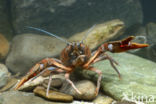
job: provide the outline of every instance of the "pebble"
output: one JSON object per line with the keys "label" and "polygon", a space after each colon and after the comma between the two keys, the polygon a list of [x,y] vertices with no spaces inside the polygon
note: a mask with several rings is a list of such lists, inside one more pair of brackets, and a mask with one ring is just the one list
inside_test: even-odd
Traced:
{"label": "pebble", "polygon": [[96,104],[112,104],[113,100],[112,98],[104,95],[99,95],[96,97],[97,98],[92,101]]}
{"label": "pebble", "polygon": [[40,86],[39,86],[35,88],[33,92],[37,95],[49,100],[56,101],[68,102],[72,102],[73,101],[73,97],[70,95],[65,94],[60,92],[52,91],[54,90],[49,90],[49,94],[50,95],[46,96],[46,89]]}
{"label": "pebble", "polygon": [[95,92],[96,87],[93,82],[92,82],[88,80],[82,80],[76,83],[74,81],[74,83],[77,88],[78,90],[79,88],[79,91],[83,94],[79,94],[70,86],[71,87],[67,90],[70,92],[67,92],[75,98],[75,99],[86,100],[92,100],[96,97]]}

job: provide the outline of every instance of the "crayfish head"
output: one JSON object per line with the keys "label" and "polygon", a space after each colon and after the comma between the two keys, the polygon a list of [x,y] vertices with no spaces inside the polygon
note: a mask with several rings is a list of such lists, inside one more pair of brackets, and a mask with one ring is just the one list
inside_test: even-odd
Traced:
{"label": "crayfish head", "polygon": [[65,48],[64,49],[61,54],[61,60],[63,63],[64,64],[67,66],[73,66],[75,67],[80,66],[86,63],[90,57],[91,56],[91,52],[89,48],[89,47],[84,44],[80,42],[74,42],[70,44]]}
{"label": "crayfish head", "polygon": [[132,36],[129,36],[129,37],[120,41],[109,42],[105,44],[105,47],[107,47],[107,51],[113,52],[117,52],[115,53],[120,52],[124,52],[129,50],[141,48],[147,47],[150,45],[146,44],[142,44],[133,42],[131,41],[136,37]]}

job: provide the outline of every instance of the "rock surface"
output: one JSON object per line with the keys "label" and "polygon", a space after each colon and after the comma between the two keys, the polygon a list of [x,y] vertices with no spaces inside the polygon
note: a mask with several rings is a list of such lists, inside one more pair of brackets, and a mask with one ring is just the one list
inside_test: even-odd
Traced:
{"label": "rock surface", "polygon": [[10,78],[10,73],[9,73],[7,68],[4,64],[0,64],[0,88],[7,84],[8,80],[9,76]]}
{"label": "rock surface", "polygon": [[71,95],[76,99],[85,100],[93,100],[96,96],[95,95],[95,91],[96,87],[93,82],[86,80],[82,80],[76,83],[74,83],[77,88],[78,90],[79,88],[79,91],[83,94],[79,94],[70,86],[71,87],[67,90],[67,94],[68,93]]}
{"label": "rock surface", "polygon": [[[101,84],[102,87],[101,87],[103,91],[110,95],[117,100],[121,100],[124,96],[125,93],[130,100],[133,95],[134,95],[138,97],[140,96],[144,96],[143,100],[145,100],[147,96],[149,101],[150,100],[151,101],[153,97],[156,98],[156,76],[156,63],[131,54],[125,53],[119,53],[114,54],[108,53],[116,60],[117,60],[120,65],[121,66],[117,66],[117,67],[121,74],[122,78],[121,80],[119,79],[117,74],[113,69],[108,61],[102,61],[95,64],[94,66],[99,69],[103,72],[103,76]],[[84,71],[84,75],[85,77],[90,79],[93,80],[97,79],[97,75],[93,72],[89,71]]]}
{"label": "rock surface", "polygon": [[0,92],[8,91],[9,90],[15,86],[18,80],[16,78],[10,77],[8,80],[8,82],[5,86],[0,89]]}
{"label": "rock surface", "polygon": [[1,59],[5,58],[8,53],[10,46],[9,48],[9,43],[7,39],[1,34],[0,35],[0,59]]}
{"label": "rock surface", "polygon": [[23,92],[17,91],[10,91],[6,92],[0,93],[0,104],[65,104],[63,103],[48,101],[47,101],[42,98],[35,96],[33,95],[35,94]]}
{"label": "rock surface", "polygon": [[[63,36],[63,35],[70,36],[75,33],[80,32],[90,27],[94,24],[96,24],[110,20],[115,19],[120,19],[125,22],[126,26],[129,26],[138,23],[142,23],[143,19],[143,17],[142,8],[139,0],[116,0],[118,1],[111,0],[107,1],[107,0],[92,1],[88,0],[59,0],[53,1],[46,0],[42,1],[38,0],[31,0],[25,1],[14,0],[11,4],[11,8],[13,23],[14,28],[16,33],[19,34],[24,33],[24,30],[23,31],[24,26],[31,26],[40,28],[45,29],[50,32]],[[30,33],[30,30],[25,30],[25,31],[29,31]]]}
{"label": "rock surface", "polygon": [[114,20],[106,22],[92,26],[91,28],[80,33],[75,34],[69,38],[69,41],[74,42],[79,42],[86,36],[85,40],[83,41],[87,46],[88,44],[89,48],[93,49],[95,48],[104,42],[105,42],[111,39],[112,38],[114,38],[119,36],[123,33],[124,27],[124,23],[121,21],[117,19],[115,20]]}
{"label": "rock surface", "polygon": [[69,95],[59,92],[53,91],[54,90],[49,90],[49,94],[50,95],[46,96],[46,89],[45,89],[42,87],[39,86],[35,88],[33,92],[37,95],[49,100],[56,101],[68,102],[72,102],[73,101],[73,97]]}
{"label": "rock surface", "polygon": [[39,61],[43,59],[48,57],[52,57],[59,54],[66,44],[57,39],[54,38],[49,36],[44,36],[33,34],[24,34],[22,35],[18,35],[13,39],[12,46],[11,50],[6,60],[6,64],[11,71],[12,72],[16,73],[19,72],[21,74],[25,75],[25,73],[29,71],[29,69]]}
{"label": "rock surface", "polygon": [[37,96],[33,96],[35,95],[33,93],[29,93],[18,91],[8,91],[6,92],[0,93],[0,104],[93,104],[95,103],[84,101],[74,101],[70,103],[69,102],[65,103],[67,102],[59,102],[49,101]]}

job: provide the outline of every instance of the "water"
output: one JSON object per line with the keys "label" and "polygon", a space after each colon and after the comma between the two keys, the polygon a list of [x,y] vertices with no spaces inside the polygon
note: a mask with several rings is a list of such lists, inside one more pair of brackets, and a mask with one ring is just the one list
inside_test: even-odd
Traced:
{"label": "water", "polygon": [[[115,47],[119,47],[115,50],[120,51],[121,47],[130,45],[130,43],[117,46],[124,39],[130,36],[135,36],[136,38],[131,41],[143,44],[149,44],[149,47],[129,51],[121,57],[121,59],[114,55],[112,58],[120,62],[121,67],[115,64],[117,68],[119,68],[124,79],[120,83],[114,70],[110,70],[108,71],[110,64],[106,64],[104,68],[101,63],[98,66],[101,71],[105,73],[102,79],[101,91],[100,92],[112,98],[105,100],[113,103],[113,99],[117,100],[121,100],[122,96],[121,92],[129,91],[136,91],[136,93],[142,90],[143,94],[139,94],[147,97],[148,101],[156,96],[152,95],[156,90],[153,86],[155,86],[155,78],[154,74],[156,73],[154,66],[155,66],[156,58],[156,18],[155,10],[156,0],[83,0],[15,0],[0,0],[0,47],[0,60],[8,69],[0,71],[0,79],[4,78],[7,80],[0,80],[0,94],[6,97],[0,97],[0,104],[7,104],[5,98],[9,96],[9,94],[4,93],[9,89],[16,84],[16,81],[26,74],[32,66],[36,65],[35,68],[45,69],[47,60],[42,61],[41,65],[37,66],[36,63],[48,57],[55,58],[57,63],[70,67],[71,64],[76,63],[86,62],[84,55],[88,52],[78,45],[75,49],[66,46],[71,44],[71,42],[79,42],[88,45],[93,55],[100,45],[109,42],[118,41],[114,43],[110,43],[107,47],[100,48],[112,52]],[[74,84],[78,81],[87,78],[96,84],[98,78],[94,72],[94,74],[90,73],[75,78],[71,77],[72,81],[74,79]],[[16,104],[21,103],[17,96],[14,92],[7,92],[11,95],[9,104]],[[55,36],[48,36],[45,32],[37,31],[31,28],[25,28],[28,27],[34,27],[55,34]],[[46,104],[50,102],[29,94],[27,99],[31,96],[42,101]],[[127,87],[126,85],[128,85],[126,81],[131,82],[131,81],[136,83]],[[16,100],[12,100],[11,94],[14,94]],[[141,73],[145,77],[139,76],[134,73]],[[88,98],[80,97],[80,100],[88,100]],[[33,104],[30,100],[25,100],[26,103]],[[141,65],[143,64],[149,63],[149,67]],[[62,91],[60,87],[56,88],[60,92]],[[133,57],[135,58],[131,62],[129,59]],[[121,85],[121,89],[115,91],[115,87],[119,89]],[[20,92],[18,92],[20,96],[25,96]],[[84,56],[78,58],[78,54]],[[61,87],[65,83],[63,79]],[[65,71],[61,69],[59,73]],[[64,48],[69,50],[62,51]],[[115,82],[117,86],[113,86]],[[89,103],[93,103],[93,99]],[[50,76],[47,71],[47,76]],[[133,102],[134,99],[129,99]],[[131,57],[130,54],[134,54]],[[115,92],[118,92],[118,96]],[[58,73],[56,70],[55,74]],[[141,88],[138,90],[134,89]],[[145,71],[149,70],[149,72]],[[36,73],[32,75],[38,74]],[[113,89],[109,89],[113,87]],[[32,92],[31,88],[30,92]],[[138,61],[140,62],[133,62]]]}

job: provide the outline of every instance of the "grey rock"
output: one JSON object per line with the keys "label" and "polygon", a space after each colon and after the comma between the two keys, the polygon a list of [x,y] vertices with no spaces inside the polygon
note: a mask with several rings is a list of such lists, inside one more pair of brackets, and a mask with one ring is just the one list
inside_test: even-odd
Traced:
{"label": "grey rock", "polygon": [[10,90],[16,85],[18,80],[16,78],[12,77],[11,76],[8,80],[8,82],[4,87],[0,89],[0,92],[2,92]]}
{"label": "grey rock", "polygon": [[6,92],[0,93],[0,104],[65,104],[63,103],[48,101],[47,101],[42,98],[36,96],[35,97],[33,93],[29,93],[17,91],[10,91]]}
{"label": "grey rock", "polygon": [[23,29],[25,25],[26,26],[32,26],[41,28],[45,29],[50,32],[60,35],[64,35],[68,37],[75,33],[80,32],[90,27],[94,24],[100,23],[106,21],[114,19],[120,19],[125,22],[126,26],[128,27],[134,24],[138,23],[142,23],[143,19],[143,17],[142,8],[139,0],[134,0],[136,1],[130,0],[115,0],[117,1],[111,0],[107,1],[107,0],[92,1],[88,0],[57,0],[55,1],[51,0],[51,1],[47,0],[41,1],[43,0],[29,0],[25,1],[13,0],[11,4],[12,17],[13,21],[13,25],[17,34],[21,34],[21,33],[31,31]]}
{"label": "grey rock", "polygon": [[4,64],[0,64],[0,88],[6,85],[8,81],[9,76],[10,78],[10,73],[9,73],[7,68]]}
{"label": "grey rock", "polygon": [[[108,53],[116,60],[117,60],[120,65],[121,66],[117,66],[117,67],[121,74],[122,79],[121,80],[119,79],[117,74],[113,69],[108,61],[101,61],[97,63],[94,65],[95,67],[103,72],[103,76],[101,84],[101,87],[104,92],[110,95],[117,100],[121,100],[124,96],[125,93],[130,100],[132,97],[133,96],[137,96],[136,99],[140,96],[144,96],[143,99],[145,100],[147,96],[148,98],[148,102],[149,100],[151,101],[154,96],[155,99],[156,95],[156,75],[156,63],[131,54],[126,53],[114,54]],[[93,73],[95,72],[88,71],[84,71],[84,76],[92,80],[97,80],[97,74]]]}
{"label": "grey rock", "polygon": [[49,36],[44,36],[33,34],[24,34],[22,35],[17,35],[13,40],[11,50],[6,60],[6,64],[12,72],[16,73],[19,72],[19,73],[24,75],[25,73],[29,71],[29,69],[39,61],[45,58],[50,57],[55,57],[53,56],[58,55],[65,46],[66,44],[57,39],[54,38]]}
{"label": "grey rock", "polygon": [[68,93],[74,97],[75,99],[86,100],[92,100],[96,97],[95,92],[96,87],[93,82],[92,82],[88,80],[82,80],[76,83],[74,81],[74,83],[77,88],[81,93],[82,94],[77,93],[70,85],[70,87],[67,91],[67,93]]}

